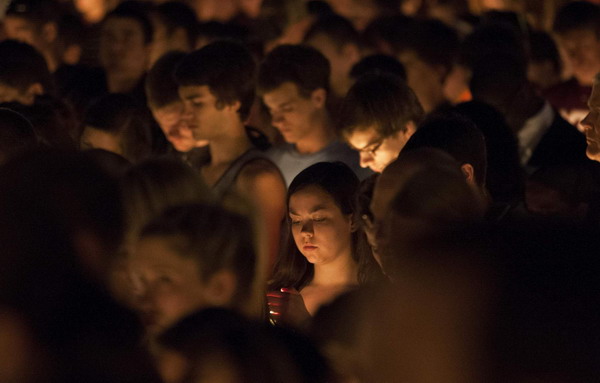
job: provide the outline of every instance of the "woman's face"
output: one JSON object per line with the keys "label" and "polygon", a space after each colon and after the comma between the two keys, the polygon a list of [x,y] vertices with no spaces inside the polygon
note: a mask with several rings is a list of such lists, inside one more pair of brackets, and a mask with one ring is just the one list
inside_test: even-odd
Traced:
{"label": "woman's face", "polygon": [[291,221],[292,233],[297,247],[310,263],[317,265],[327,264],[346,256],[351,256],[352,246],[351,242],[352,226],[351,215],[344,215],[338,206],[330,195],[318,186],[309,186],[294,193],[289,200],[289,214]]}

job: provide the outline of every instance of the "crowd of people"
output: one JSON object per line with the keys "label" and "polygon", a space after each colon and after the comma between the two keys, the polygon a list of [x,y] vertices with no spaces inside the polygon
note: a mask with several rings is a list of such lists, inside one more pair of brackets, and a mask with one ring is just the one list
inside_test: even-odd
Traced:
{"label": "crowd of people", "polygon": [[595,1],[453,0],[187,0],[173,1],[109,0],[8,0],[0,21],[0,381],[12,383],[129,382],[202,383],[512,382],[579,383],[599,381],[600,365],[600,3]]}

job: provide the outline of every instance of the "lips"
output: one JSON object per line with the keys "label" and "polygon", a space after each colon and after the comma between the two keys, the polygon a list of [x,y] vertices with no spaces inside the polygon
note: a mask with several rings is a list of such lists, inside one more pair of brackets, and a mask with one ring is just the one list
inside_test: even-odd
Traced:
{"label": "lips", "polygon": [[303,250],[308,251],[314,250],[318,248],[318,247],[312,244],[307,244],[303,245]]}

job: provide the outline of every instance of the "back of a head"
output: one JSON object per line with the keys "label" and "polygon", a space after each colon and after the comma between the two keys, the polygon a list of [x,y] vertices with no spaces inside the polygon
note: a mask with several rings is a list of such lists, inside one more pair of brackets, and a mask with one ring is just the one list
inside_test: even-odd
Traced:
{"label": "back of a head", "polygon": [[45,93],[51,93],[54,89],[52,79],[46,62],[43,56],[34,48],[28,44],[11,40],[0,41],[0,84],[14,88],[20,91],[24,91],[32,85],[37,84],[41,85]]}
{"label": "back of a head", "polygon": [[329,89],[330,65],[327,59],[317,50],[309,46],[297,45],[281,45],[271,51],[260,65],[258,76],[258,91],[260,95],[271,91],[290,81],[297,86],[299,94],[304,97],[308,97],[315,89]]}
{"label": "back of a head", "polygon": [[161,335],[159,341],[161,347],[178,353],[185,357],[189,363],[189,376],[201,374],[207,363],[214,363],[215,359],[219,360],[222,369],[228,369],[228,375],[234,374],[239,382],[257,382],[274,383],[284,381],[294,383],[323,382],[330,377],[324,360],[308,340],[297,334],[293,334],[288,330],[263,326],[249,321],[228,310],[213,308],[197,312],[183,319]]}
{"label": "back of a head", "polygon": [[588,1],[573,1],[566,4],[559,9],[554,20],[553,31],[559,35],[562,35],[574,30],[590,30],[596,33],[596,37],[600,37],[600,6]]}
{"label": "back of a head", "polygon": [[402,40],[397,42],[395,48],[398,53],[408,50],[415,52],[418,57],[425,62],[431,65],[443,67],[448,73],[451,69],[459,51],[459,39],[458,34],[453,28],[448,26],[440,21],[431,19],[429,20],[420,20],[414,23]]}
{"label": "back of a head", "polygon": [[249,50],[241,44],[230,41],[217,41],[185,56],[175,71],[175,80],[180,87],[189,86],[208,86],[211,92],[216,98],[218,103],[225,105],[230,105],[238,101],[241,103],[239,114],[243,120],[247,117],[254,100],[255,90],[255,79],[256,63]]}
{"label": "back of a head", "polygon": [[524,44],[521,38],[513,29],[502,24],[491,24],[487,25],[483,25],[477,28],[470,34],[466,36],[460,48],[459,61],[463,66],[472,69],[481,58],[494,56],[500,54],[511,54],[520,57],[525,63],[525,49]]}
{"label": "back of a head", "polygon": [[348,44],[352,44],[361,47],[361,40],[360,35],[356,30],[350,21],[343,17],[332,13],[319,16],[305,34],[304,41],[306,42],[320,35],[323,35],[329,38],[334,44],[339,49]]}
{"label": "back of a head", "polygon": [[219,271],[229,271],[233,273],[236,279],[235,284],[235,292],[229,306],[243,313],[248,313],[250,303],[255,291],[254,286],[257,268],[257,255],[254,243],[254,232],[249,218],[216,205],[203,203],[196,203],[172,207],[166,210],[156,217],[142,229],[140,237],[165,237],[181,256],[193,259],[198,265],[201,278],[206,282]]}
{"label": "back of a head", "polygon": [[184,163],[173,159],[159,158],[144,161],[130,168],[123,176],[121,180],[121,186],[124,208],[127,213],[128,225],[127,239],[128,243],[134,241],[139,232],[152,218],[161,213],[166,209],[177,205],[193,203],[208,202],[212,200],[212,193],[197,173]]}
{"label": "back of a head", "polygon": [[470,119],[454,114],[452,115],[434,115],[425,120],[409,140],[403,149],[403,153],[419,148],[428,147],[440,149],[448,153],[462,165],[469,164],[473,167],[474,175],[476,183],[481,187],[485,186],[487,167],[487,157],[484,136]]}
{"label": "back of a head", "polygon": [[174,78],[175,71],[180,62],[187,56],[182,52],[171,52],[162,56],[152,67],[148,73],[145,82],[146,95],[149,107],[152,109],[158,109],[180,100],[178,90],[178,85]]}
{"label": "back of a head", "polygon": [[487,161],[486,186],[494,201],[512,203],[520,199],[523,185],[523,176],[521,167],[517,140],[514,134],[510,129],[501,113],[489,105],[479,101],[469,101],[456,106],[452,110],[464,116],[474,122],[485,138]]}
{"label": "back of a head", "polygon": [[400,77],[385,73],[378,74],[367,74],[361,77],[351,88],[343,101],[339,115],[338,125],[343,136],[357,129],[366,129],[373,126],[384,138],[401,131],[405,131],[407,123],[412,122],[417,125],[423,117],[424,112],[415,94]]}
{"label": "back of a head", "polygon": [[387,73],[395,75],[401,78],[402,80],[407,81],[406,71],[403,65],[397,59],[392,56],[383,54],[373,54],[362,59],[353,66],[350,72],[350,77],[356,80],[366,74],[378,74]]}
{"label": "back of a head", "polygon": [[150,154],[152,147],[152,122],[150,117],[146,110],[138,105],[129,95],[115,93],[103,96],[93,102],[86,111],[83,122],[85,127],[89,127],[109,133],[116,136],[120,137],[123,151],[123,156],[132,162],[136,162],[146,157]]}
{"label": "back of a head", "polygon": [[9,109],[5,108],[0,108],[0,164],[4,163],[12,157],[25,150],[36,147],[38,143],[38,138],[30,122],[20,114]]}

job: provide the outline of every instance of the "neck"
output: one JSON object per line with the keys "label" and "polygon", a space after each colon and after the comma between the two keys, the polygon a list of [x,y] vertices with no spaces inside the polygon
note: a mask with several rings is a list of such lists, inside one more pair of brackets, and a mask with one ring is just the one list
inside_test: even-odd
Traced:
{"label": "neck", "polygon": [[328,286],[337,286],[354,285],[358,284],[358,266],[352,258],[350,251],[349,251],[344,255],[339,257],[333,262],[326,264],[314,266],[314,276],[309,285]]}
{"label": "neck", "polygon": [[224,127],[224,134],[221,135],[210,140],[211,165],[218,165],[232,162],[244,153],[251,147],[251,143],[246,133],[244,125],[238,117],[236,120],[231,122],[227,127]]}
{"label": "neck", "polygon": [[127,73],[113,72],[107,72],[106,76],[107,80],[108,89],[110,93],[128,93],[134,90],[140,81],[143,74],[132,75]]}
{"label": "neck", "polygon": [[330,143],[334,141],[336,137],[332,126],[330,118],[326,110],[324,108],[316,115],[312,122],[313,128],[312,133],[303,139],[296,142],[295,147],[298,152],[302,154],[308,154],[315,153],[327,147]]}

